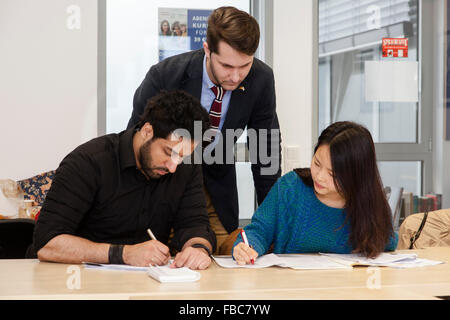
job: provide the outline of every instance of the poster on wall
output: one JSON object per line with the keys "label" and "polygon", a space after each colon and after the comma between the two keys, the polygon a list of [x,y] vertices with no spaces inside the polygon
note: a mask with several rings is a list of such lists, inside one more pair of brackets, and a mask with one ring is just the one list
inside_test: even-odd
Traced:
{"label": "poster on wall", "polygon": [[187,9],[175,8],[158,8],[159,51],[159,62],[171,56],[193,50],[201,49],[206,38],[207,24],[208,18],[212,10]]}

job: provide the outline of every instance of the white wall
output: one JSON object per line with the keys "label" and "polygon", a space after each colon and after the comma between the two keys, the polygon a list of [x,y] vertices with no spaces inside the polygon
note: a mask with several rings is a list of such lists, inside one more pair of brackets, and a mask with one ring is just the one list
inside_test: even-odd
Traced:
{"label": "white wall", "polygon": [[[23,179],[48,170],[56,169],[63,157],[75,147],[97,135],[97,1],[89,0],[0,0],[0,171],[0,178]],[[76,11],[67,11],[72,4],[81,9],[78,21]]]}
{"label": "white wall", "polygon": [[[317,126],[316,102],[317,98],[317,56],[315,52],[317,47],[315,33],[317,26],[313,13],[318,8],[314,0],[285,0],[283,1],[274,1],[274,22],[273,67],[276,82],[277,104],[277,111],[279,118],[283,143],[284,173],[295,167],[309,167],[316,138]],[[286,162],[286,152],[290,147],[292,152],[292,160],[290,164]]]}

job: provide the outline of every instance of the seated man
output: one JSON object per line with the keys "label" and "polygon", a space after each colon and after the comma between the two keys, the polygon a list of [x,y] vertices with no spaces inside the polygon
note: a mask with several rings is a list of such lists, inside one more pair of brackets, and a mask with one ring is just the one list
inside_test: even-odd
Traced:
{"label": "seated man", "polygon": [[[178,251],[173,266],[195,269],[206,269],[211,262],[209,253],[214,251],[216,244],[215,233],[210,229],[207,212],[200,165],[181,163],[184,157],[190,156],[198,143],[194,134],[194,122],[202,127],[202,135],[209,127],[209,116],[197,99],[182,91],[162,92],[150,100],[140,122],[132,128],[117,134],[111,134],[96,138],[78,147],[64,158],[56,172],[53,183],[48,193],[36,225],[32,250],[41,261],[49,261],[65,263],[79,263],[84,262],[126,264],[138,266],[161,265],[168,263],[170,257],[169,238],[172,229],[171,248]],[[179,129],[189,133],[192,140],[185,134],[176,135]],[[152,231],[157,240],[150,239],[147,229]]]}

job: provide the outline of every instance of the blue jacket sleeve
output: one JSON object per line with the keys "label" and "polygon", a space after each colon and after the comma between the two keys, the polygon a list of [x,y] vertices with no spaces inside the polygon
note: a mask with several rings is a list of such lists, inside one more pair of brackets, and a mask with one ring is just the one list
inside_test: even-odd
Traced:
{"label": "blue jacket sleeve", "polygon": [[[269,249],[274,240],[274,238],[279,212],[279,205],[280,185],[279,180],[271,189],[265,199],[255,212],[252,218],[251,223],[244,228],[246,234],[250,245],[257,251],[259,256],[264,255]],[[238,243],[243,242],[241,235],[239,234],[233,246],[233,249]]]}

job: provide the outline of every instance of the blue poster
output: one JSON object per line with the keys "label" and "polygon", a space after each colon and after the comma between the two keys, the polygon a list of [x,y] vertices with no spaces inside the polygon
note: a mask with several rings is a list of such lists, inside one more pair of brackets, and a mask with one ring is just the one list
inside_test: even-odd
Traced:
{"label": "blue poster", "polygon": [[193,50],[201,49],[203,46],[203,44],[206,40],[207,24],[209,15],[211,14],[212,10],[188,10],[188,35],[190,38],[190,49]]}
{"label": "blue poster", "polygon": [[203,46],[203,42],[206,41],[207,24],[208,18],[212,11],[213,10],[207,10],[171,8],[159,8],[158,10],[159,56],[159,61],[161,61],[168,57],[193,50],[201,49]]}

